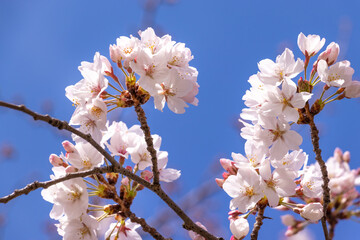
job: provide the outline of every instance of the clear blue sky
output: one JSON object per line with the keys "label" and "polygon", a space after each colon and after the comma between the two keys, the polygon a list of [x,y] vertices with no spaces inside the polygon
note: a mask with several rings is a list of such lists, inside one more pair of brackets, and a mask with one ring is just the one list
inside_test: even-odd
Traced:
{"label": "clear blue sky", "polygon": [[[355,70],[354,78],[359,80],[360,64],[360,3],[356,1],[291,1],[287,0],[269,1],[203,1],[179,0],[175,5],[163,4],[158,7],[154,17],[144,13],[142,6],[145,1],[124,0],[112,1],[79,0],[75,1],[67,0],[15,0],[11,1],[1,0],[0,8],[0,99],[12,102],[21,102],[42,113],[49,112],[58,118],[69,120],[74,109],[64,94],[65,87],[76,83],[82,78],[77,69],[81,61],[91,61],[96,50],[108,57],[108,47],[120,36],[136,35],[137,31],[150,26],[154,27],[159,35],[169,33],[175,41],[184,42],[192,51],[195,58],[191,63],[199,72],[200,92],[198,96],[200,102],[198,107],[191,107],[181,116],[166,110],[162,113],[153,109],[152,99],[145,107],[152,132],[163,137],[162,149],[169,152],[169,167],[181,169],[182,175],[173,196],[176,200],[209,179],[212,174],[211,167],[220,156],[230,158],[231,152],[243,153],[244,140],[240,136],[236,125],[239,114],[244,106],[241,99],[249,85],[247,81],[249,76],[257,72],[257,62],[265,58],[273,59],[287,47],[293,50],[296,57],[302,57],[296,43],[298,33],[318,34],[327,39],[327,43],[334,41],[339,43],[341,50],[341,59],[349,60]],[[14,188],[20,187],[33,180],[47,180],[51,172],[48,155],[62,152],[61,142],[70,137],[44,124],[32,122],[29,117],[0,108],[0,146],[8,144],[15,146],[15,153],[11,159],[0,158],[0,195],[6,195]],[[359,139],[360,125],[356,124],[360,116],[359,100],[344,100],[327,107],[317,118],[321,134],[321,146],[326,160],[336,147],[351,151],[352,157],[351,167],[360,166]],[[52,239],[44,230],[48,221],[48,215],[52,206],[41,198],[39,190],[27,196],[23,196],[4,206],[0,206],[0,215],[5,216],[5,221],[0,227],[0,239]],[[206,215],[210,223],[216,223],[216,234],[230,238],[227,217],[229,198],[224,192],[220,191],[197,211],[192,211],[191,216]],[[147,191],[143,191],[134,207],[142,217],[154,217],[164,206]],[[266,221],[260,233],[260,239],[280,239],[281,233],[286,228],[279,222],[279,213],[273,210],[267,210],[266,215],[274,218]],[[346,239],[356,232],[357,223],[347,221],[339,224],[335,239]],[[112,114],[112,119],[125,121],[128,125],[137,124],[133,109],[126,109],[120,114]],[[313,158],[307,126],[298,128],[304,139],[303,149]],[[321,226],[317,225],[310,229],[321,240]],[[179,230],[174,239],[184,239]]]}

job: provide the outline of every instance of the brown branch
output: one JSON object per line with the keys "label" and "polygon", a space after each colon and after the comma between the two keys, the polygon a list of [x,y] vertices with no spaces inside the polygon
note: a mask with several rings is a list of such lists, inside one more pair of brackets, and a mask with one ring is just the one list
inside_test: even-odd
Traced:
{"label": "brown branch", "polygon": [[137,217],[134,213],[129,210],[127,212],[127,216],[129,217],[132,222],[140,224],[144,232],[146,232],[150,234],[154,239],[161,240],[173,240],[170,238],[166,238],[161,235],[156,229],[148,225],[145,219]]}
{"label": "brown branch", "polygon": [[159,185],[159,174],[157,157],[157,153],[153,145],[153,139],[151,135],[150,129],[147,123],[147,119],[146,118],[145,113],[140,104],[136,104],[135,106],[135,110],[137,114],[138,119],[141,125],[141,128],[144,133],[147,146],[147,150],[148,150],[151,156],[153,174],[154,176],[153,184],[155,185]]}
{"label": "brown branch", "polygon": [[193,222],[179,206],[162,190],[160,186],[154,186],[152,189],[163,201],[167,203],[167,204],[184,222],[183,226],[186,230],[193,231],[199,234],[204,237],[208,240],[220,240],[224,238],[218,238],[214,236]]}
{"label": "brown branch", "polygon": [[[183,198],[179,200],[179,205],[184,212],[190,211],[190,210],[204,201],[208,198],[215,193],[219,191],[220,188],[215,184],[214,183],[213,178],[205,183],[201,186],[192,190],[186,194]],[[174,215],[170,214],[172,210],[168,209],[164,209],[164,210],[156,215],[151,221],[151,223],[155,225],[156,227],[160,227],[166,223],[167,223],[173,219]]]}
{"label": "brown branch", "polygon": [[[48,115],[42,115],[35,112],[27,108],[23,105],[16,105],[1,101],[0,102],[0,106],[6,107],[12,109],[23,112],[31,116],[36,120],[44,121],[55,127],[69,131],[77,135],[87,141],[105,157],[113,166],[109,167],[115,170],[112,172],[117,172],[122,174],[137,182],[152,191],[160,197],[184,222],[183,227],[188,230],[191,230],[199,234],[204,237],[208,240],[220,240],[223,238],[218,238],[214,236],[194,223],[176,203],[162,190],[159,184],[152,184],[122,167],[114,158],[93,139],[90,134],[85,134],[70,126],[66,121],[62,121],[58,119],[52,117]],[[31,189],[30,192],[36,189],[32,189],[37,186],[37,183],[33,183],[34,187],[28,187]],[[157,171],[157,160],[153,167],[156,166]],[[23,191],[20,195],[27,194]],[[141,118],[141,121],[144,121],[144,118]],[[152,139],[150,134],[151,142],[152,144]],[[156,150],[155,152],[155,160],[156,158]],[[148,134],[150,131],[148,128]],[[143,112],[141,106],[140,108]],[[42,186],[36,187],[38,188]],[[145,120],[146,123],[146,117]]]}
{"label": "brown branch", "polygon": [[29,109],[23,105],[16,105],[1,101],[0,102],[0,106],[6,107],[12,109],[23,112],[33,117],[33,118],[36,122],[38,120],[46,122],[54,127],[58,128],[59,130],[64,129],[82,138],[88,142],[97,150],[107,159],[111,162],[112,165],[116,166],[120,166],[120,164],[104,149],[92,138],[90,134],[85,134],[78,130],[70,126],[66,121],[62,121],[58,119],[52,117],[48,115],[43,115],[35,112]]}
{"label": "brown branch", "polygon": [[[62,177],[55,179],[47,181],[41,182],[35,181],[27,185],[23,188],[16,190],[12,193],[4,197],[0,198],[0,203],[6,203],[13,199],[17,197],[25,194],[26,195],[31,192],[39,188],[43,188],[45,189],[51,186],[64,181],[72,179],[82,177],[86,177],[95,174],[100,174],[114,172],[122,172],[120,168],[111,166],[107,166],[103,167],[97,167],[90,170],[83,171],[72,173],[70,173]],[[150,183],[138,177],[139,178],[138,180],[144,184],[149,185],[146,187],[151,187]]]}
{"label": "brown branch", "polygon": [[1,101],[0,102],[0,106],[6,107],[12,109],[23,112],[31,116],[36,120],[44,121],[55,127],[66,130],[73,133],[82,138],[88,142],[106,158],[113,166],[114,171],[122,174],[126,176],[144,186],[150,189],[152,184],[135,174],[122,167],[111,155],[104,149],[92,138],[90,134],[85,134],[74,128],[69,125],[66,121],[62,121],[58,119],[52,117],[48,115],[42,115],[35,112],[27,108],[23,105],[16,105]]}
{"label": "brown branch", "polygon": [[257,240],[258,236],[258,233],[263,223],[264,215],[264,211],[266,207],[266,205],[262,204],[261,203],[258,207],[258,213],[256,219],[256,223],[255,221],[254,226],[251,235],[251,240]]}
{"label": "brown branch", "polygon": [[315,154],[315,158],[319,165],[321,170],[323,183],[322,187],[323,191],[323,211],[324,215],[321,220],[322,225],[324,234],[326,240],[330,240],[328,232],[326,223],[327,217],[327,209],[330,202],[330,190],[328,186],[329,182],[329,179],[326,165],[322,158],[321,154],[321,150],[319,146],[319,132],[315,124],[314,119],[314,115],[310,112],[309,108],[309,104],[307,103],[305,107],[306,113],[309,118],[310,122],[309,122],[311,133],[311,138],[313,146],[313,150]]}

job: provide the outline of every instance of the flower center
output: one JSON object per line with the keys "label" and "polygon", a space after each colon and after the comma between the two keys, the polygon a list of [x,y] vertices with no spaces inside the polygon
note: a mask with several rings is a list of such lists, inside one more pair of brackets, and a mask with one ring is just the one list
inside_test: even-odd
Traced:
{"label": "flower center", "polygon": [[250,187],[246,187],[245,192],[245,196],[252,197],[254,194],[255,196],[254,188],[249,186]]}

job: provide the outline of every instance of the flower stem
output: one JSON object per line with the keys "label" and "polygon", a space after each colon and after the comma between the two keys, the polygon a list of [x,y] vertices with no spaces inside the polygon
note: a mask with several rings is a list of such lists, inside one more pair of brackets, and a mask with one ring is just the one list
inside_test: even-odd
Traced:
{"label": "flower stem", "polygon": [[154,147],[153,143],[153,139],[151,135],[149,125],[148,127],[147,121],[144,110],[142,108],[140,104],[136,104],[138,105],[135,105],[135,110],[137,114],[139,122],[140,122],[142,131],[143,131],[145,136],[145,140],[147,144],[147,149],[149,152],[151,156],[152,166],[154,178],[153,183],[155,185],[159,185],[159,172],[158,167],[157,152]]}
{"label": "flower stem", "polygon": [[327,217],[327,209],[330,202],[330,190],[328,186],[329,182],[329,179],[327,170],[326,165],[322,158],[321,154],[321,150],[319,146],[319,132],[316,126],[314,121],[314,117],[310,112],[309,108],[309,104],[307,103],[305,107],[306,112],[309,118],[310,122],[309,122],[311,134],[311,138],[313,146],[313,150],[315,154],[315,158],[319,165],[321,170],[323,183],[322,187],[323,191],[323,211],[324,215],[321,220],[324,234],[326,240],[330,240],[328,232],[326,223]]}
{"label": "flower stem", "polygon": [[258,206],[258,213],[256,219],[256,221],[253,228],[251,235],[251,240],[257,240],[258,236],[258,233],[263,223],[264,215],[264,211],[266,207],[266,205],[262,205],[262,204]]}

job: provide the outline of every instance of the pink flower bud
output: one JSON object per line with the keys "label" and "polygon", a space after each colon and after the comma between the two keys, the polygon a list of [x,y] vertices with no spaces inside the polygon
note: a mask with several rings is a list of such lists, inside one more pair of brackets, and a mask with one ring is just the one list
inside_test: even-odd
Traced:
{"label": "pink flower bud", "polygon": [[216,178],[215,180],[218,185],[218,186],[222,188],[223,182],[224,184],[224,179]]}
{"label": "pink flower bud", "polygon": [[307,220],[313,223],[317,223],[316,222],[323,217],[323,208],[322,204],[318,203],[310,203],[305,206],[305,207],[301,209],[300,215]]}
{"label": "pink flower bud", "polygon": [[110,58],[111,58],[113,62],[117,63],[121,62],[122,59],[118,49],[117,45],[113,44],[115,45],[110,45],[109,50],[110,54]]}
{"label": "pink flower bud", "polygon": [[141,172],[141,174],[140,174],[142,178],[146,180],[147,181],[151,181],[149,180],[153,177],[153,173],[152,172],[148,170],[143,170],[145,171]]}
{"label": "pink flower bud", "polygon": [[224,172],[222,175],[225,181],[230,175],[228,172]]}
{"label": "pink flower bud", "polygon": [[220,163],[225,170],[231,174],[229,175],[236,175],[237,173],[237,169],[234,165],[234,161],[229,160],[229,159],[222,158],[218,161],[220,161]]}
{"label": "pink flower bud", "polygon": [[231,210],[233,211],[228,212],[229,217],[228,218],[229,220],[233,219],[231,220],[237,220],[235,219],[239,218],[237,217],[243,213],[237,210]]}
{"label": "pink flower bud", "polygon": [[349,163],[350,161],[351,156],[349,151],[346,151],[343,155],[343,161]]}
{"label": "pink flower bud", "polygon": [[340,49],[338,44],[334,42],[331,42],[327,47],[325,51],[320,54],[318,58],[318,61],[321,60],[321,59],[326,61],[328,65],[329,66],[335,63],[339,54]]}
{"label": "pink flower bud", "polygon": [[55,167],[62,166],[63,164],[63,160],[58,156],[54,154],[51,154],[49,158],[50,163]]}
{"label": "pink flower bud", "polygon": [[247,220],[247,219],[241,217],[235,220],[230,220],[230,228],[231,232],[237,240],[238,239],[242,239],[248,234],[249,230],[249,224]]}
{"label": "pink flower bud", "polygon": [[125,177],[121,180],[121,184],[124,185],[128,185],[129,183],[129,179],[126,177]]}
{"label": "pink flower bud", "polygon": [[222,167],[226,170],[231,167],[232,167],[231,163],[232,161],[228,159],[222,158],[219,160]]}
{"label": "pink flower bud", "polygon": [[105,75],[107,73],[105,72],[112,73],[113,71],[113,69],[109,61],[106,57],[101,55],[100,58],[100,59],[102,63],[102,71]]}
{"label": "pink flower bud", "polygon": [[334,157],[337,158],[341,158],[343,154],[343,153],[341,149],[337,147],[336,149],[335,147],[334,153]]}
{"label": "pink flower bud", "polygon": [[64,148],[67,153],[73,153],[76,149],[75,147],[72,143],[68,141],[64,141],[63,143],[62,141],[62,144]]}

